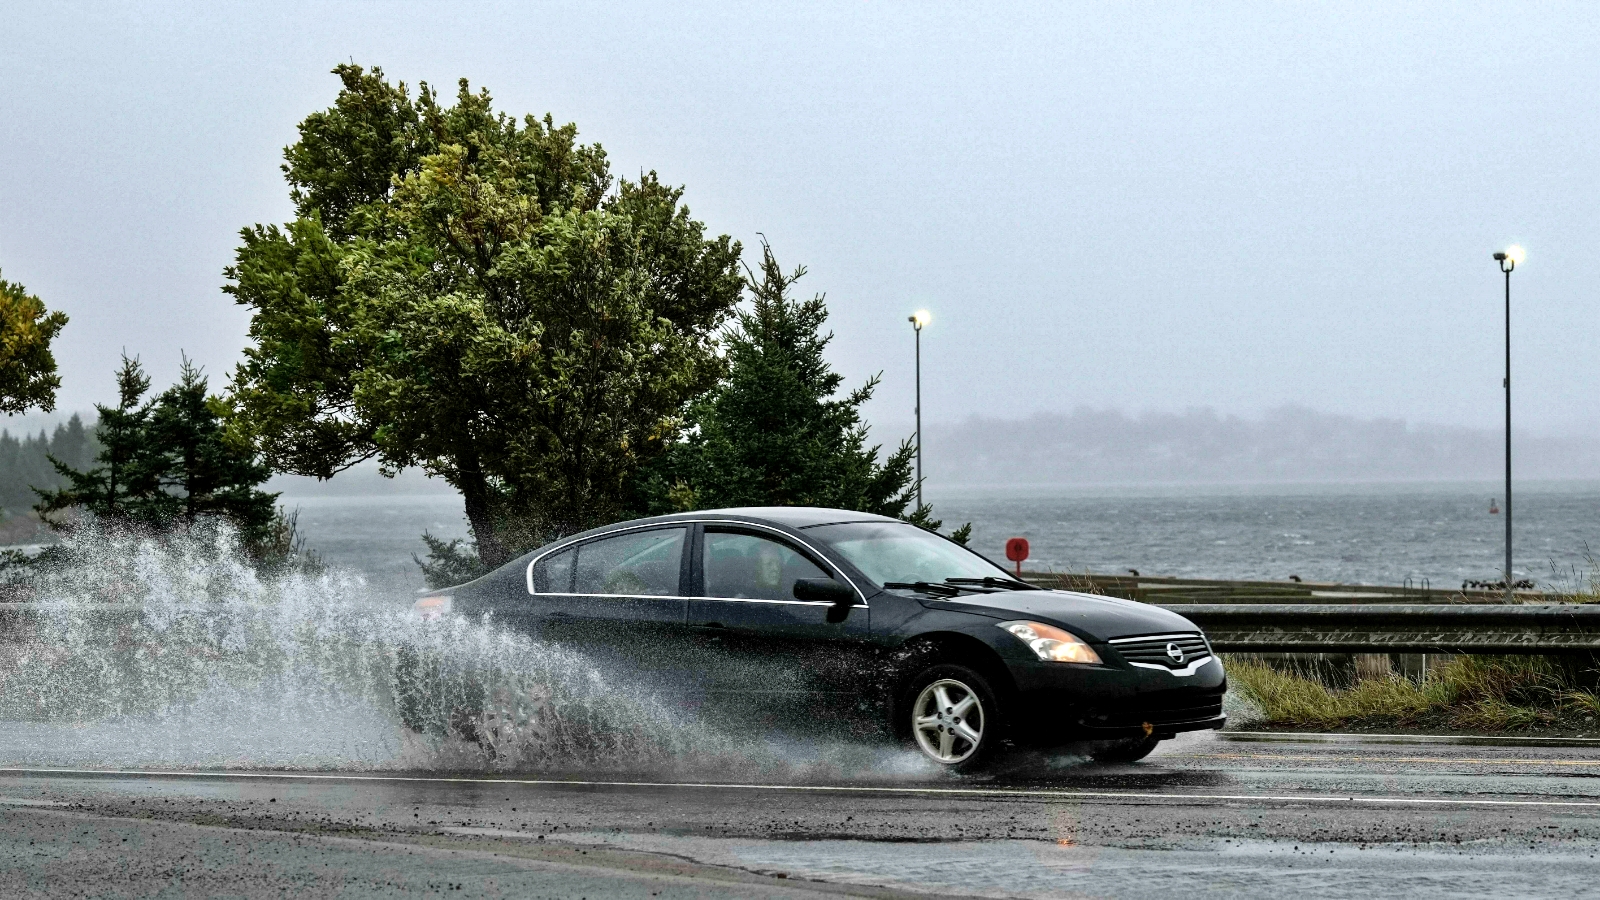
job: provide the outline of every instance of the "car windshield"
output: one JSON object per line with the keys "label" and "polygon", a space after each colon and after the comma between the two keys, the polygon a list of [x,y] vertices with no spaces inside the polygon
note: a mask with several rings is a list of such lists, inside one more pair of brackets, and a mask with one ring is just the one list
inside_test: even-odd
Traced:
{"label": "car windshield", "polygon": [[1012,581],[1012,577],[1003,569],[961,546],[908,523],[859,522],[819,526],[806,529],[807,536],[814,536],[830,546],[869,578],[881,585],[923,583],[942,584],[950,580],[981,580],[987,578]]}

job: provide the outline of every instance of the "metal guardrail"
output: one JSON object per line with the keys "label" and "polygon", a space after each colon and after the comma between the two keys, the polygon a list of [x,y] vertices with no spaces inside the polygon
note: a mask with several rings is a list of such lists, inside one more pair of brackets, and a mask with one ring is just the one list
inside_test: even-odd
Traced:
{"label": "metal guardrail", "polygon": [[1089,592],[1141,601],[1181,614],[1203,628],[1215,649],[1225,652],[1306,653],[1521,653],[1538,654],[1600,652],[1600,604],[1558,603],[1539,591],[1517,591],[1509,605],[1501,591],[1436,589],[1424,584],[1376,586],[1304,582],[1259,582],[1120,575],[1024,572],[1024,579],[1045,587]]}
{"label": "metal guardrail", "polygon": [[[1239,603],[1342,604],[1505,604],[1504,591],[1435,588],[1424,581],[1395,586],[1379,586],[1297,581],[1253,581],[1057,572],[1022,572],[1024,580],[1047,587],[1103,594],[1162,605]],[[1514,593],[1519,602],[1544,603],[1549,599],[1540,591],[1518,591]]]}
{"label": "metal guardrail", "polygon": [[1600,652],[1600,604],[1485,605],[1391,604],[1160,604],[1201,626],[1216,650],[1225,652],[1358,653],[1426,653],[1430,652],[1550,654]]}

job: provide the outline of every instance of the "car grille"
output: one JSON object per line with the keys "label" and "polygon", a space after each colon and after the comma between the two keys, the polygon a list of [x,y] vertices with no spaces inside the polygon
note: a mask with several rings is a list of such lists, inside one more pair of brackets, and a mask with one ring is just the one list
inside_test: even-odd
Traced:
{"label": "car grille", "polygon": [[[1196,662],[1212,655],[1208,643],[1200,633],[1179,633],[1114,639],[1109,642],[1123,659],[1132,664],[1155,665],[1174,670],[1187,668]],[[1175,661],[1168,653],[1169,645],[1176,645],[1182,652],[1182,661]]]}

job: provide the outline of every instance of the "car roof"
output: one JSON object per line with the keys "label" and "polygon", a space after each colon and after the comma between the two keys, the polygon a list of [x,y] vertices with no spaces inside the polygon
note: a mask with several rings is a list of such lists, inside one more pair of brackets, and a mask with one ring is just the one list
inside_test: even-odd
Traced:
{"label": "car roof", "polygon": [[745,520],[757,522],[764,521],[797,530],[816,526],[852,522],[872,522],[901,523],[900,519],[868,513],[817,507],[740,507],[685,512],[612,523],[575,534],[565,536],[530,553],[529,557],[540,555],[558,546],[571,544],[612,531],[655,525],[717,520]]}
{"label": "car roof", "polygon": [[[526,553],[501,568],[519,568],[558,549],[610,532],[624,529],[722,519],[765,521],[796,530],[823,525],[862,522],[875,522],[908,524],[897,518],[868,513],[819,507],[744,507],[702,510],[616,522],[559,538]],[[423,589],[422,593],[436,592],[431,589]]]}
{"label": "car roof", "polygon": [[741,507],[699,511],[695,512],[695,517],[714,518],[726,516],[767,520],[796,529],[846,522],[895,522],[900,520],[875,514],[818,507]]}

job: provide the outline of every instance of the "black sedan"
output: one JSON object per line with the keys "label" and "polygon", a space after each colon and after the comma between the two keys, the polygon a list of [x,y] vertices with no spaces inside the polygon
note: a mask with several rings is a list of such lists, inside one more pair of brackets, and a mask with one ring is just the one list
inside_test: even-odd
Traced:
{"label": "black sedan", "polygon": [[484,617],[634,668],[661,688],[686,687],[699,703],[732,696],[773,720],[817,718],[816,710],[875,711],[893,731],[937,764],[963,770],[978,767],[1004,745],[1056,746],[1083,741],[1103,761],[1135,761],[1178,732],[1222,727],[1225,674],[1201,629],[1175,613],[1129,600],[1037,588],[961,545],[897,519],[831,509],[783,507],[703,511],[619,523],[561,539],[468,584],[432,593],[416,602],[422,614]]}

